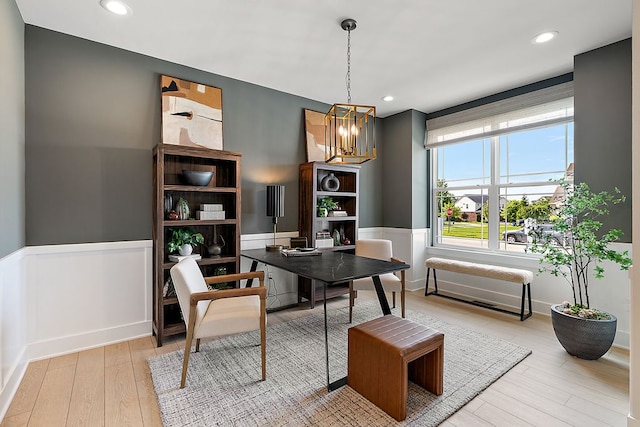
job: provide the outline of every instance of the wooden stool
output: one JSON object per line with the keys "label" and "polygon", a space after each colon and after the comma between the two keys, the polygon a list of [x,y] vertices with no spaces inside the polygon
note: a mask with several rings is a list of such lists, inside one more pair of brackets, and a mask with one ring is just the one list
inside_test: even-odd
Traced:
{"label": "wooden stool", "polygon": [[389,315],[352,327],[348,331],[348,385],[400,422],[406,418],[408,379],[436,395],[442,395],[443,388],[444,334],[408,320]]}

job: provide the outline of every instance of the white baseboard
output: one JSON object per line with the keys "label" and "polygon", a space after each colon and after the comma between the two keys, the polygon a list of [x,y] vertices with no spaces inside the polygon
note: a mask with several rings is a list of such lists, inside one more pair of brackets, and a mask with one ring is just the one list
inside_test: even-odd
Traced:
{"label": "white baseboard", "polygon": [[28,349],[28,360],[32,361],[44,359],[66,354],[72,349],[73,352],[77,352],[103,346],[147,336],[151,336],[152,324],[151,320],[128,325],[110,327],[102,330],[96,330],[70,336],[61,337],[30,343]]}
{"label": "white baseboard", "polygon": [[21,381],[24,376],[29,363],[27,359],[24,350],[21,355],[14,361],[11,374],[7,377],[2,389],[0,391],[0,422],[2,421],[17,391]]}

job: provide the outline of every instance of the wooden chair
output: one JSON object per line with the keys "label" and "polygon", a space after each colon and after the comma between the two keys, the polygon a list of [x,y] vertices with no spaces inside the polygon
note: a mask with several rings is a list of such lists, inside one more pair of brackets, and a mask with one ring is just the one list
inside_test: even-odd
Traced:
{"label": "wooden chair", "polygon": [[[261,335],[262,381],[266,380],[266,289],[264,285],[264,272],[260,271],[209,277],[205,278],[195,260],[191,259],[184,259],[172,267],[170,272],[187,329],[182,375],[180,388],[184,388],[185,384],[192,339],[196,338],[196,352],[198,352],[201,338],[240,333],[260,329]],[[236,288],[224,290],[208,290],[207,284],[234,282],[245,279],[259,279],[259,287]]]}
{"label": "wooden chair", "polygon": [[[400,259],[393,257],[392,248],[392,241],[383,239],[362,239],[355,242],[355,255],[383,260],[404,263]],[[385,292],[392,292],[392,301],[394,309],[396,304],[396,292],[400,292],[401,315],[403,319],[405,316],[405,271],[402,270],[399,277],[392,273],[380,275],[380,279]],[[352,318],[352,311],[358,291],[375,291],[373,281],[370,277],[351,281],[349,292],[349,321],[351,324]]]}

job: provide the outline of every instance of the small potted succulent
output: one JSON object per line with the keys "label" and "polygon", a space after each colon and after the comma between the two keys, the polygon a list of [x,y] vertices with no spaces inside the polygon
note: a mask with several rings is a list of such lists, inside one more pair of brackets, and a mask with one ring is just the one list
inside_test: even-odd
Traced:
{"label": "small potted succulent", "polygon": [[191,254],[195,245],[204,243],[204,238],[202,234],[197,232],[192,227],[185,227],[181,228],[171,229],[172,234],[168,246],[169,253],[173,253],[177,251],[180,255],[185,256]]}
{"label": "small potted succulent", "polygon": [[323,197],[318,200],[317,207],[317,213],[319,217],[327,217],[329,211],[335,210],[339,207],[338,203],[334,201],[331,197]]}
{"label": "small potted succulent", "polygon": [[572,289],[573,301],[551,306],[552,322],[557,338],[568,353],[583,359],[597,359],[606,353],[612,345],[616,333],[617,319],[613,314],[592,307],[589,296],[589,277],[599,279],[604,276],[603,262],[607,261],[618,265],[621,270],[628,270],[632,261],[627,251],[619,252],[609,247],[611,243],[620,240],[623,231],[614,228],[607,232],[599,231],[602,226],[601,218],[609,214],[610,206],[624,202],[625,198],[616,187],[613,193],[603,191],[595,194],[585,183],[575,184],[562,180],[560,185],[564,191],[565,197],[557,212],[553,230],[564,236],[564,241],[559,244],[550,234],[535,235],[529,251],[542,255],[539,262],[543,265],[538,272],[546,271],[557,277],[563,277]]}

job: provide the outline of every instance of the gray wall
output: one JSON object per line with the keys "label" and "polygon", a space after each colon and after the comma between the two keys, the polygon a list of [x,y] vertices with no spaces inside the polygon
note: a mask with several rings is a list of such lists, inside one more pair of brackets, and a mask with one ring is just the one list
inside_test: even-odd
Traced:
{"label": "gray wall", "polygon": [[625,204],[614,207],[609,217],[603,219],[603,231],[613,227],[622,229],[624,233],[622,241],[631,242],[632,221],[631,202],[632,187],[631,174],[632,161],[631,154],[632,142],[631,99],[631,57],[631,38],[576,56],[574,62],[575,112],[575,182],[586,182],[594,191],[611,190],[617,186],[627,198]]}
{"label": "gray wall", "polygon": [[385,159],[382,169],[382,197],[384,201],[382,208],[383,223],[385,227],[405,228],[412,229],[412,175],[413,171],[412,164],[412,126],[413,115],[411,109],[386,118],[383,133],[383,138],[387,143],[381,153],[381,157]]}
{"label": "gray wall", "polygon": [[[382,190],[384,181],[382,174],[383,166],[388,161],[381,152],[384,150],[384,130],[387,119],[377,119],[376,124],[376,129],[377,159],[369,161],[361,165],[360,176],[360,184],[359,213],[360,217],[359,224],[360,228],[383,226],[382,209],[383,192]],[[391,140],[388,144],[394,144]]]}
{"label": "gray wall", "polygon": [[[298,221],[298,164],[306,161],[303,109],[326,111],[330,107],[325,104],[66,35],[27,25],[25,34],[26,92],[26,244],[31,245],[145,239],[151,239],[152,149],[161,137],[159,78],[163,74],[222,88],[224,149],[242,153],[242,233],[269,233],[272,229],[271,219],[265,216],[265,184],[278,183],[286,185],[286,216],[279,221],[278,231],[296,231]],[[361,176],[361,227],[381,226],[379,213],[380,198],[375,192],[379,165],[376,160],[363,165]]]}
{"label": "gray wall", "polygon": [[0,258],[25,246],[25,125],[24,112],[25,108],[24,51],[24,24],[14,0],[0,1],[0,65],[0,80],[3,84],[0,106]]}
{"label": "gray wall", "polygon": [[[287,185],[286,216],[279,223],[279,231],[297,231],[298,198],[297,165],[306,160],[303,109],[325,111],[329,105],[27,25],[24,37],[26,100],[26,210],[22,207],[25,191],[21,181],[25,160],[21,157],[23,120],[21,114],[3,115],[2,132],[12,132],[8,144],[2,144],[2,161],[9,159],[10,166],[3,166],[0,188],[10,210],[3,209],[0,214],[5,216],[0,232],[9,236],[0,240],[0,251],[9,252],[23,246],[25,225],[21,219],[26,216],[26,241],[27,245],[151,239],[151,148],[160,140],[159,75],[165,74],[222,88],[223,96],[224,132],[225,149],[243,153],[242,174],[242,233],[270,233],[272,221],[264,215],[264,186],[270,182]],[[576,177],[598,188],[617,186],[630,197],[630,41],[626,41],[576,56]],[[428,226],[428,155],[422,147],[426,114],[416,111],[407,111],[378,121],[378,159],[361,165],[361,227],[422,228]],[[21,20],[12,2],[8,12],[2,13],[2,30],[12,37],[2,37],[2,60],[10,65],[1,71],[20,81],[22,63]],[[631,217],[630,204],[612,215],[615,225],[624,229],[627,241],[630,237]],[[19,89],[8,98],[18,109],[22,98]],[[7,40],[11,49],[4,51]]]}
{"label": "gray wall", "polygon": [[412,160],[412,229],[420,229],[428,227],[429,221],[429,209],[430,191],[428,177],[430,170],[427,151],[424,146],[425,141],[426,121],[426,114],[412,109],[412,138],[411,142]]}
{"label": "gray wall", "polygon": [[424,147],[424,140],[426,125],[426,114],[415,110],[408,110],[386,118],[383,130],[383,138],[386,143],[381,155],[383,159],[382,168],[382,191],[384,203],[382,204],[383,224],[386,227],[418,229],[427,227],[428,219],[428,206],[429,190],[427,176],[428,171],[427,158],[427,153]]}

